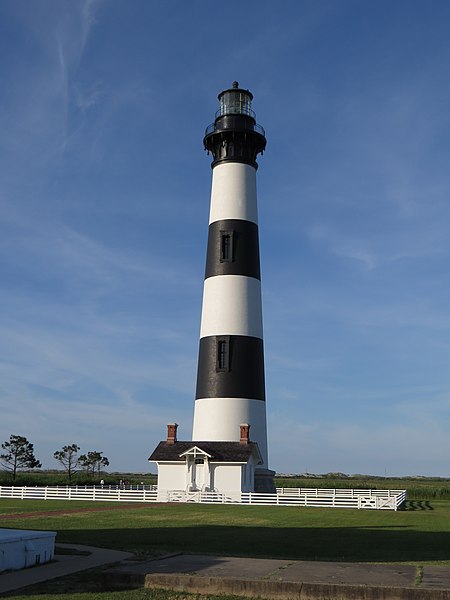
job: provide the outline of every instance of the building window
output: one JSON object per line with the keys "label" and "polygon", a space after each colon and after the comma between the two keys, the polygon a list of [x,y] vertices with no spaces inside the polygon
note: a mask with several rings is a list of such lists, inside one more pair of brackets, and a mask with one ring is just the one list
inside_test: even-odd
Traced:
{"label": "building window", "polygon": [[196,458],[195,460],[195,464],[197,465],[201,465],[204,464],[204,459],[202,458]]}
{"label": "building window", "polygon": [[220,231],[220,262],[232,262],[234,258],[233,254],[234,254],[233,242],[234,238],[234,231]]}
{"label": "building window", "polygon": [[217,371],[229,371],[230,361],[230,336],[224,336],[217,339]]}

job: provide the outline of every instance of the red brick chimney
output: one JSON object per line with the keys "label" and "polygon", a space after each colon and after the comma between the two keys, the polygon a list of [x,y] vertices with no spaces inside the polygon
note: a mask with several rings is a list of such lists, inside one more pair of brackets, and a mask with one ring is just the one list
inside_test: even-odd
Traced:
{"label": "red brick chimney", "polygon": [[240,443],[244,445],[246,445],[250,442],[249,435],[250,425],[248,424],[241,424],[240,427]]}
{"label": "red brick chimney", "polygon": [[169,444],[173,444],[177,442],[177,430],[178,424],[174,423],[172,423],[167,425],[167,439],[166,443]]}

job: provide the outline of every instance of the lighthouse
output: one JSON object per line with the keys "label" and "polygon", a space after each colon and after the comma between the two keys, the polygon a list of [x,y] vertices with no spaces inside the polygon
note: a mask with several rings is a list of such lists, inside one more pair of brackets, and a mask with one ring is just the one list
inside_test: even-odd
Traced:
{"label": "lighthouse", "polygon": [[257,156],[263,153],[266,146],[265,131],[257,122],[251,106],[253,95],[234,81],[232,88],[222,91],[218,96],[219,106],[214,123],[207,127],[203,142],[208,154],[212,155],[212,186],[199,348],[197,380],[192,440],[239,441],[241,425],[248,425],[251,440],[257,443],[263,461],[255,472],[255,491],[273,491],[273,471],[268,470],[263,334],[257,200],[256,186]]}
{"label": "lighthouse", "polygon": [[176,422],[167,425],[167,438],[159,443],[149,458],[158,467],[158,497],[162,502],[205,493],[240,500],[242,492],[275,492],[273,478],[275,473],[268,468],[260,262],[256,184],[257,156],[263,153],[266,143],[264,128],[257,124],[251,105],[253,95],[234,82],[232,87],[218,94],[219,106],[214,123],[207,127],[204,138],[204,147],[212,157],[212,186],[199,348],[192,440],[178,440]]}

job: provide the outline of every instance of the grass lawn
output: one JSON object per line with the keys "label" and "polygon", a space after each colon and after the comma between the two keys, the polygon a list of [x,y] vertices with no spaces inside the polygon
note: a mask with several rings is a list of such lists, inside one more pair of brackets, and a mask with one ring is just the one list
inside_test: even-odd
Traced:
{"label": "grass lawn", "polygon": [[[71,501],[49,500],[25,500],[0,498],[0,517],[3,515],[23,513],[55,511],[60,511],[67,508],[72,510],[76,508],[90,508],[104,504],[112,504],[110,503],[94,503],[91,501]],[[0,526],[3,527],[3,526],[0,520]]]}
{"label": "grass lawn", "polygon": [[[37,501],[0,499],[0,514],[10,514],[68,510],[63,514],[15,518],[0,521],[0,527],[57,530],[57,542],[76,543],[126,550],[145,555],[171,551],[312,560],[371,562],[415,562],[421,564],[436,562],[450,563],[450,500],[436,500],[426,503],[410,502],[404,511],[383,511],[280,507],[234,506],[186,504],[150,505],[121,508],[115,503],[98,503],[55,501]],[[114,511],[70,513],[72,509],[89,506],[97,509],[101,505],[114,505]]]}
{"label": "grass lawn", "polygon": [[[57,530],[57,542],[75,543],[127,550],[144,556],[173,551],[295,559],[370,562],[413,562],[419,565],[436,562],[450,564],[450,500],[436,500],[425,502],[409,501],[405,509],[399,512],[383,511],[280,507],[186,505],[182,504],[123,506],[117,503],[66,501],[40,501],[0,499],[0,515],[18,515],[12,519],[0,520],[0,527],[30,529]],[[7,596],[16,600],[53,600],[59,596],[68,600],[196,600],[199,596],[168,591],[138,590],[103,591],[99,589],[97,571],[78,574],[31,587],[18,594],[11,593]],[[71,512],[75,509],[114,507],[114,509],[96,512]],[[231,596],[210,595],[204,600],[234,600]],[[36,513],[32,518],[24,514]]]}

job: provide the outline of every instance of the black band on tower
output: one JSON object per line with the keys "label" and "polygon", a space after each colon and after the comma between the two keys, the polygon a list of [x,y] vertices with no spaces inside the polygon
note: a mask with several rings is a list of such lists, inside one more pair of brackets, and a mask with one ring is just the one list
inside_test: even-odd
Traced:
{"label": "black band on tower", "polygon": [[[197,382],[196,399],[203,398],[225,398],[229,397],[254,399],[265,401],[263,341],[259,338],[244,336],[208,336],[200,340]],[[228,348],[222,345],[229,343]]]}
{"label": "black band on tower", "polygon": [[260,271],[258,226],[253,222],[242,220],[227,219],[213,222],[209,227],[205,279],[219,275],[239,275],[252,277],[260,280]]}

